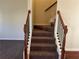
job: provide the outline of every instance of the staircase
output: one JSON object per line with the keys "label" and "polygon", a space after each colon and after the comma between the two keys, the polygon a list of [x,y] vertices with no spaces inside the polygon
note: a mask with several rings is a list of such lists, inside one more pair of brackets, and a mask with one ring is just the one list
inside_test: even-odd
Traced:
{"label": "staircase", "polygon": [[57,50],[57,47],[55,43],[54,34],[54,26],[53,26],[47,25],[49,26],[34,26],[34,28],[32,34],[31,46],[30,51],[30,59],[58,59],[58,54],[56,48]]}
{"label": "staircase", "polygon": [[24,24],[24,57],[22,58],[27,59],[65,59],[65,49],[66,37],[67,31],[68,33],[67,25],[64,24],[60,11],[57,11],[58,19],[56,19],[54,23],[51,23],[51,25],[45,25],[47,26],[41,25],[40,26],[38,25],[33,26],[33,30],[32,27],[32,19],[30,18],[33,18],[29,16],[31,16],[31,12],[32,11],[28,10],[27,21],[26,19],[26,24]]}

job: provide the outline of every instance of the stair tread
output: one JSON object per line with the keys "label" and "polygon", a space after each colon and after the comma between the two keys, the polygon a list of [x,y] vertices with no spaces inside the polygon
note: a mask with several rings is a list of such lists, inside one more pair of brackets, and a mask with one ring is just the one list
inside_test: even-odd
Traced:
{"label": "stair tread", "polygon": [[42,47],[51,47],[56,46],[54,44],[50,44],[44,43],[41,44],[37,43],[32,43],[31,46],[35,46]]}
{"label": "stair tread", "polygon": [[37,30],[39,31],[33,31],[32,35],[35,36],[43,36],[48,37],[52,37],[51,33],[52,34],[53,33],[46,31],[41,31]]}
{"label": "stair tread", "polygon": [[41,31],[33,31],[33,34],[51,34],[51,32],[47,32]]}
{"label": "stair tread", "polygon": [[44,37],[38,36],[33,36],[32,39],[52,39],[52,37],[46,37],[42,36]]}
{"label": "stair tread", "polygon": [[31,47],[31,51],[52,51],[50,52],[55,51],[56,51],[56,45],[54,44],[32,44]]}
{"label": "stair tread", "polygon": [[39,32],[37,33],[41,32],[46,33],[50,33],[52,32],[41,30],[33,30],[33,32]]}
{"label": "stair tread", "polygon": [[35,55],[42,56],[52,56],[56,54],[56,52],[52,52],[44,51],[31,51],[31,55]]}
{"label": "stair tread", "polygon": [[51,44],[55,44],[55,40],[53,39],[34,39],[30,42],[35,43],[40,43],[40,44],[45,43],[48,44],[46,43]]}

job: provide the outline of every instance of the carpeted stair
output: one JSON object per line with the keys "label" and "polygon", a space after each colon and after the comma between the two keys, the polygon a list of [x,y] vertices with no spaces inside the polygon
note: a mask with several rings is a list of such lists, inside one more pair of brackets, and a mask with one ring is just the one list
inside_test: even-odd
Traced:
{"label": "carpeted stair", "polygon": [[57,50],[57,47],[55,43],[54,35],[54,31],[53,27],[49,26],[42,26],[38,27],[40,26],[35,26],[33,30],[32,38],[31,45],[30,59],[58,59],[58,54],[56,48]]}

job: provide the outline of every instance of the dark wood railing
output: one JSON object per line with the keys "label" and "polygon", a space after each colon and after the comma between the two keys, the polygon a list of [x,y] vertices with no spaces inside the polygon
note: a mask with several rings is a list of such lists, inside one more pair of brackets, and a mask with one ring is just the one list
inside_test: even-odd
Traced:
{"label": "dark wood railing", "polygon": [[52,4],[52,5],[45,9],[45,13],[46,12],[50,9],[55,5],[57,4],[57,1]]}
{"label": "dark wood railing", "polygon": [[[64,33],[64,37],[61,39],[63,39],[62,43],[62,47],[60,48],[61,50],[61,59],[64,59],[65,49],[66,39],[66,35],[68,31],[67,26],[64,24],[60,11],[57,11],[57,13],[60,19],[59,19],[61,23],[63,30],[62,32]],[[57,34],[59,34],[58,32]],[[59,35],[57,36],[59,37]],[[59,38],[59,39],[60,39],[61,38]],[[60,45],[61,47],[61,44]]]}
{"label": "dark wood railing", "polygon": [[31,11],[29,9],[28,11],[28,16],[27,14],[26,24],[24,24],[24,51],[25,59],[26,59],[28,58],[27,51],[28,46],[27,48],[28,43],[29,33],[29,19]]}

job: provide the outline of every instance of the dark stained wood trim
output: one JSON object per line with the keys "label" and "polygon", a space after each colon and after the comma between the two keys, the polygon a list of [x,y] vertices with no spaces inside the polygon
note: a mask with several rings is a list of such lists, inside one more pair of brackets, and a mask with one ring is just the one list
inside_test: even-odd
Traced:
{"label": "dark stained wood trim", "polygon": [[57,1],[52,4],[52,5],[45,9],[45,13],[46,12],[50,9],[55,5],[57,4]]}
{"label": "dark stained wood trim", "polygon": [[68,29],[66,25],[65,25],[62,17],[60,11],[57,11],[57,15],[58,14],[61,21],[64,32],[64,36],[63,40],[64,38],[63,43],[61,54],[61,59],[64,59],[65,49],[66,39],[66,35],[68,31]]}
{"label": "dark stained wood trim", "polygon": [[65,59],[79,59],[79,51],[65,51]]}

